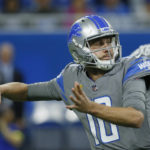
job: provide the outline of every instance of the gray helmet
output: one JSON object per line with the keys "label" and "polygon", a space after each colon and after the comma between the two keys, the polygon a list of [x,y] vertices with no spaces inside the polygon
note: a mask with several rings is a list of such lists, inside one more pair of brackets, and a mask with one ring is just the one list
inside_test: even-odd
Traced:
{"label": "gray helmet", "polygon": [[[95,15],[91,15],[89,16],[85,16],[76,21],[72,26],[69,35],[68,40],[68,44],[69,50],[75,62],[80,64],[84,66],[84,67],[88,67],[97,68],[103,70],[110,70],[119,59],[121,56],[121,48],[120,44],[119,37],[118,33],[114,30],[110,24],[105,18]],[[109,54],[110,54],[109,50],[112,49],[113,49],[113,54],[114,54],[110,60],[102,60],[98,59],[96,55],[91,51],[89,45],[89,41],[97,38],[106,37],[106,36],[110,36],[114,37],[112,39],[111,47],[104,48],[108,50]],[[95,51],[99,51],[104,49],[99,49]]]}

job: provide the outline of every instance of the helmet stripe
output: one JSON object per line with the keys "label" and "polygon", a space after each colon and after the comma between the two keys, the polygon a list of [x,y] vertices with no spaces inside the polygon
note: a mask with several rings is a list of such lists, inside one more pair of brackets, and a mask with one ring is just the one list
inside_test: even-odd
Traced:
{"label": "helmet stripe", "polygon": [[97,29],[101,29],[100,28],[98,24],[95,20],[95,19],[92,18],[92,16],[85,16],[92,21],[95,25],[97,28]]}
{"label": "helmet stripe", "polygon": [[71,42],[72,40],[73,35],[74,36],[79,37],[81,36],[81,33],[80,33],[82,29],[81,28],[80,24],[79,23],[75,23],[72,27],[69,35],[68,41]]}
{"label": "helmet stripe", "polygon": [[99,25],[101,28],[108,27],[109,27],[108,23],[106,22],[104,18],[96,16],[93,16],[93,17]]}

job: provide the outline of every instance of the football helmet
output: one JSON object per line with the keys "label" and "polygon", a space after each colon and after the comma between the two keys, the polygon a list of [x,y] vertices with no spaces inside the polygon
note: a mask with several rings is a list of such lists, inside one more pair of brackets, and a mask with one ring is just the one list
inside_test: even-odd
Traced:
{"label": "football helmet", "polygon": [[[95,15],[91,15],[89,16],[85,16],[76,21],[72,26],[68,37],[68,47],[71,54],[75,62],[80,64],[84,66],[84,67],[88,67],[97,68],[103,70],[110,70],[119,59],[121,56],[121,48],[120,44],[119,37],[118,33],[114,30],[108,21],[104,18],[100,16]],[[113,51],[113,55],[110,60],[102,60],[98,59],[96,55],[93,53],[96,51],[90,51],[89,41],[93,40],[97,38],[102,38],[107,36],[109,36],[113,37],[112,39],[111,46],[105,48],[105,50],[108,50],[109,55],[110,53],[110,49],[114,50]],[[96,52],[97,51],[104,50],[104,47],[103,49],[97,49]]]}

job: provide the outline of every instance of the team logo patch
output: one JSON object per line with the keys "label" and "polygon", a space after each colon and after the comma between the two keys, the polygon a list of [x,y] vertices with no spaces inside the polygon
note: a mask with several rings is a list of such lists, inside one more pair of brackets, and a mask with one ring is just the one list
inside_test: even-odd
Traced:
{"label": "team logo patch", "polygon": [[70,32],[69,37],[69,42],[73,41],[72,40],[72,37],[75,36],[80,37],[81,35],[80,31],[82,30],[80,25],[78,24],[80,23],[75,23],[77,24],[74,24]]}
{"label": "team logo patch", "polygon": [[98,89],[96,85],[92,85],[92,89],[95,93]]}

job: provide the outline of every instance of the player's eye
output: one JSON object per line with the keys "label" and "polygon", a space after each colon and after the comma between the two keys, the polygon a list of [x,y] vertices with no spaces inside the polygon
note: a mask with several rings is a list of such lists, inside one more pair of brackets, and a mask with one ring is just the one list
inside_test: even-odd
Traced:
{"label": "player's eye", "polygon": [[105,44],[105,41],[104,40],[100,40],[99,43],[100,47],[101,46]]}
{"label": "player's eye", "polygon": [[108,37],[110,38],[107,38],[106,42],[109,43],[113,42],[112,41],[112,37]]}

